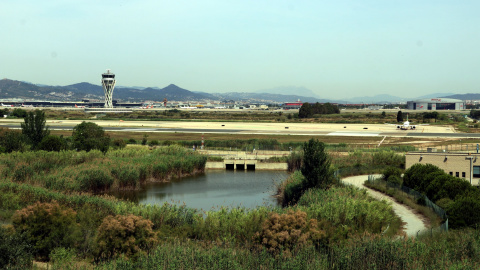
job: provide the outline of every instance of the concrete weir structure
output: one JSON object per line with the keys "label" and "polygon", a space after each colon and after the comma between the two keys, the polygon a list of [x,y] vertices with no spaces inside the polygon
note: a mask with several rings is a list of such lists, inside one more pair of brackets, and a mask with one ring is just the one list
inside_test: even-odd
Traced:
{"label": "concrete weir structure", "polygon": [[225,160],[222,162],[206,162],[206,169],[241,170],[280,170],[284,171],[288,169],[288,163],[271,163],[261,162],[257,160],[238,160],[232,159],[234,160]]}
{"label": "concrete weir structure", "polygon": [[197,150],[198,152],[206,155],[222,157],[225,160],[217,162],[207,162],[206,169],[249,170],[288,170],[288,163],[268,162],[267,160],[272,157],[278,157],[287,156],[291,153],[288,151],[263,150],[245,151],[238,151],[216,150]]}

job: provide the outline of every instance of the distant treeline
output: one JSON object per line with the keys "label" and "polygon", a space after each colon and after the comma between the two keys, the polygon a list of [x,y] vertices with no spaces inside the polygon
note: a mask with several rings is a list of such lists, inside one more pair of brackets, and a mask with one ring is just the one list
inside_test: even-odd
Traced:
{"label": "distant treeline", "polygon": [[299,118],[310,118],[317,114],[336,114],[340,113],[339,107],[330,103],[326,103],[322,104],[318,103],[318,102],[312,105],[307,102],[303,104],[299,110]]}

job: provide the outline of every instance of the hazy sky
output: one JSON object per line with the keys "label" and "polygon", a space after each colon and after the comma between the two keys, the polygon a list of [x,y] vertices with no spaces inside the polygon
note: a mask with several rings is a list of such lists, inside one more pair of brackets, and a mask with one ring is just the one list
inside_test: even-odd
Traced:
{"label": "hazy sky", "polygon": [[31,82],[36,84],[67,85],[80,82],[88,82],[100,85],[101,74],[108,68],[117,75],[117,86],[151,86],[164,87],[172,83],[189,90],[211,92],[252,91],[283,86],[307,87],[323,98],[339,98],[383,94],[412,97],[438,92],[468,93],[480,91],[480,1],[365,0],[339,1],[265,1],[259,0],[219,1],[99,0],[64,1],[56,0],[1,0],[0,5],[0,77]]}

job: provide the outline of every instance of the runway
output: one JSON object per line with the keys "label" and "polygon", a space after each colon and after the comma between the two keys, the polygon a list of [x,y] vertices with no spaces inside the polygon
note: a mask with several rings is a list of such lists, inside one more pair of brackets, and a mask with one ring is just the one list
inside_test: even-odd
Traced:
{"label": "runway", "polygon": [[[480,138],[480,133],[455,133],[453,129],[449,126],[423,126],[414,130],[399,130],[394,125],[378,124],[337,124],[315,123],[277,123],[267,122],[263,123],[257,122],[207,122],[185,121],[132,121],[90,120],[102,127],[107,131],[126,132],[149,132],[194,133],[214,133],[237,134],[260,134],[273,135],[277,134],[288,135],[323,136],[366,136],[374,137],[378,136],[399,137],[423,137],[446,138]],[[83,122],[79,120],[48,120],[47,124],[51,130],[73,130],[73,127]],[[0,127],[16,128],[19,129],[23,119],[0,119]]]}

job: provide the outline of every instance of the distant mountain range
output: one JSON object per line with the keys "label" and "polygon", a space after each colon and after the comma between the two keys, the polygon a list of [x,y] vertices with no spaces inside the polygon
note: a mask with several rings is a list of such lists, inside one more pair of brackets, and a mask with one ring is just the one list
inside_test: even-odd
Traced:
{"label": "distant mountain range", "polygon": [[[403,98],[386,94],[371,96],[353,97],[346,100],[338,100],[324,99],[319,97],[312,91],[304,87],[281,87],[253,92],[239,92],[217,93],[194,92],[179,87],[173,84],[171,84],[163,88],[153,87],[146,88],[138,86],[131,87],[117,86],[114,91],[113,95],[114,99],[120,100],[126,102],[161,101],[166,98],[170,101],[197,101],[208,100],[231,101],[257,102],[266,103],[274,102],[278,103],[299,101],[306,102],[310,102],[353,103],[377,104],[403,102],[410,100],[425,98],[453,98],[465,100],[480,100],[480,94],[465,94],[437,93],[414,98]],[[64,86],[59,86],[37,85],[29,83],[6,79],[0,81],[0,99],[42,100],[73,101],[79,101],[83,99],[96,100],[104,100],[103,87],[85,82]]]}

